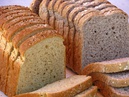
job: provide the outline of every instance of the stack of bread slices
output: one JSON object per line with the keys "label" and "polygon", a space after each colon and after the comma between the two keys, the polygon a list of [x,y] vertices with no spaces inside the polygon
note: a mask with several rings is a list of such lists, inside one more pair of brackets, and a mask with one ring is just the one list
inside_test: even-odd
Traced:
{"label": "stack of bread slices", "polygon": [[93,82],[100,90],[100,91],[104,96],[105,97],[129,97],[129,58],[121,58],[123,59],[118,59],[107,61],[93,63],[89,64],[86,68],[88,70],[82,73],[92,76]]}
{"label": "stack of bread slices", "polygon": [[51,83],[61,79],[65,78],[65,68],[66,62],[65,58],[66,56],[65,51],[65,47],[63,43],[64,41],[63,37],[58,34],[57,31],[53,30],[53,28],[43,23],[40,17],[34,13],[29,9],[29,8],[21,6],[14,5],[10,6],[1,6],[0,9],[0,90],[5,93],[8,97],[12,97],[14,95],[28,92],[39,89],[49,83]]}
{"label": "stack of bread slices", "polygon": [[67,67],[68,67],[79,74],[81,74],[82,70],[89,64],[93,62],[97,62],[119,58],[128,57],[129,55],[129,33],[127,28],[128,24],[128,15],[124,12],[116,7],[106,0],[33,0],[33,2],[31,6],[32,11],[38,13],[41,18],[42,18],[43,22],[48,24],[52,26],[55,29],[60,32],[60,34],[64,37],[65,41],[66,49],[66,56]]}

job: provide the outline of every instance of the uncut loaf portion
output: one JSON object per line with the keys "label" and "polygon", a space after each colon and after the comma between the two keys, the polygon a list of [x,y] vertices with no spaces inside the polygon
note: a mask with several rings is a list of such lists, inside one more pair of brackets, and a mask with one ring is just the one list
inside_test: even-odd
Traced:
{"label": "uncut loaf portion", "polygon": [[2,55],[0,55],[0,63],[1,61],[0,68],[1,66],[0,75],[0,90],[1,90],[9,97],[11,97],[17,94],[19,94],[33,91],[38,89],[44,86],[45,85],[61,79],[65,78],[65,70],[66,60],[65,47],[63,43],[64,39],[59,35],[57,31],[53,30],[53,28],[43,23],[41,19],[35,14],[27,8],[22,6],[12,5],[10,6],[1,6],[0,9],[1,10],[0,17],[0,24],[1,22],[0,29],[1,27],[0,34],[0,53],[2,53]]}
{"label": "uncut loaf portion", "polygon": [[71,69],[79,74],[83,71],[81,70],[86,71],[85,67],[90,63],[95,62],[97,62],[119,58],[128,57],[129,55],[129,51],[128,53],[129,47],[129,33],[127,28],[128,22],[128,18],[127,14],[110,3],[106,0],[41,0],[43,1],[39,4],[39,2],[35,7],[39,8],[39,15],[42,19],[44,23],[48,23],[49,24],[55,29],[60,32],[60,34],[64,37],[65,41],[67,58],[66,60],[67,64],[67,67],[71,68]]}

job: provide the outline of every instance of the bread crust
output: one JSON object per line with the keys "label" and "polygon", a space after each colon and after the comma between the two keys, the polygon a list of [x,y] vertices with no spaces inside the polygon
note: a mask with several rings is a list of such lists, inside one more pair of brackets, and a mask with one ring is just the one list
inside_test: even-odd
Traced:
{"label": "bread crust", "polygon": [[34,13],[39,14],[39,7],[40,3],[44,0],[33,0],[31,3],[30,8]]}
{"label": "bread crust", "polygon": [[114,73],[122,71],[129,70],[129,61],[127,60],[129,60],[128,56],[127,58],[115,59],[116,63],[110,63],[114,60],[108,61],[103,61],[106,63],[100,62],[92,63],[88,65],[82,70],[82,74],[86,74],[87,75],[94,72],[109,73]]}
{"label": "bread crust", "polygon": [[[43,23],[40,18],[29,18],[31,19],[27,19],[19,22],[13,26],[6,30],[4,37],[8,40],[6,41],[10,41],[11,38],[15,33],[18,29],[21,29],[28,26],[31,26],[31,23],[33,25],[34,24]],[[9,32],[11,33],[6,33]]]}
{"label": "bread crust", "polygon": [[96,73],[91,73],[90,76],[92,76],[93,83],[95,81],[100,81],[106,83],[106,84],[111,86],[114,87],[124,87],[129,86],[129,78],[128,77],[124,78],[121,78],[117,77],[119,78],[113,77],[107,74],[100,73],[94,72]]}
{"label": "bread crust", "polygon": [[19,42],[24,39],[27,35],[34,33],[35,31],[42,30],[43,31],[45,29],[52,29],[52,27],[51,27],[46,24],[47,25],[43,24],[37,24],[33,25],[29,27],[26,28],[18,33],[12,38],[12,42],[14,47],[17,48],[19,47]]}
{"label": "bread crust", "polygon": [[113,97],[129,97],[128,93],[127,95],[123,93],[124,94],[122,94],[118,92],[112,87],[100,81],[96,81],[95,84],[96,85],[97,85],[100,90],[100,93],[104,95],[106,97],[110,97],[108,96]]}

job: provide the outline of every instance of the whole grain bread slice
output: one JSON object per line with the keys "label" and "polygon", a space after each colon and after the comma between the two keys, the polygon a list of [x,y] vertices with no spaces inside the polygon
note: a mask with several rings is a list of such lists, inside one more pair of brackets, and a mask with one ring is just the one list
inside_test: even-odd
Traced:
{"label": "whole grain bread slice", "polygon": [[111,60],[107,61],[99,62],[92,63],[86,66],[82,72],[82,74],[89,74],[94,72],[109,73],[114,73],[122,71],[129,70],[129,58],[127,57],[125,58],[123,58]]}
{"label": "whole grain bread slice", "polygon": [[127,71],[122,71],[124,72],[111,73],[105,74],[107,73],[100,73],[94,72],[96,73],[91,73],[90,76],[92,76],[93,82],[96,81],[100,81],[106,83],[106,84],[111,86],[114,87],[124,87],[129,86],[129,72]]}
{"label": "whole grain bread slice", "polygon": [[129,87],[125,87],[117,88],[112,87],[100,81],[96,81],[95,84],[96,85],[97,85],[100,90],[100,93],[106,97],[129,97]]}
{"label": "whole grain bread slice", "polygon": [[44,87],[33,92],[28,93],[24,94],[14,96],[16,97],[31,97],[31,95],[35,96],[36,97],[41,97],[43,95],[45,97],[72,97],[81,92],[89,88],[92,84],[91,77],[83,75],[74,75],[74,76],[61,80],[55,82],[47,85]]}

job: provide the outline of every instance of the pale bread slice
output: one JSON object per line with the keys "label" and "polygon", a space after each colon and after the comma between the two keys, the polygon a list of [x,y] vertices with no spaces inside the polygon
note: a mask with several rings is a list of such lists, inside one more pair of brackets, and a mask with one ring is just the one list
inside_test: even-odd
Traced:
{"label": "pale bread slice", "polygon": [[17,97],[43,97],[41,96],[48,97],[72,97],[79,93],[80,93],[87,89],[91,87],[92,83],[91,81],[91,77],[83,75],[74,75],[74,76],[61,80],[55,82],[47,85],[44,87],[33,92],[28,93],[14,96]]}

